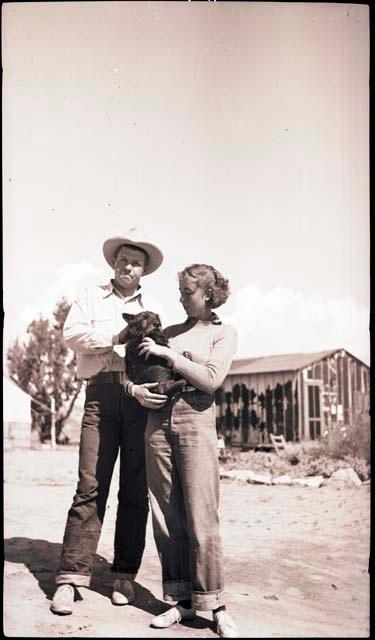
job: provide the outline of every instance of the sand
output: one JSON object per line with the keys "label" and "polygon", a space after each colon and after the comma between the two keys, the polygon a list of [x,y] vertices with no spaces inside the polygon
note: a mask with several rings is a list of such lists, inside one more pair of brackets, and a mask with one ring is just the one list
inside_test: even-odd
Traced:
{"label": "sand", "polygon": [[[227,606],[237,620],[241,637],[369,637],[369,605],[370,487],[324,486],[320,488],[250,485],[240,481],[222,480],[221,485],[221,523],[225,563]],[[131,606],[115,607],[110,603],[111,575],[109,571],[112,554],[118,473],[116,467],[96,561],[95,574],[91,589],[82,588],[72,616],[55,616],[48,610],[54,590],[54,574],[58,560],[66,517],[75,489],[78,454],[77,449],[63,448],[56,451],[10,451],[4,453],[5,564],[4,581],[4,632],[7,637],[82,637],[217,638],[210,613],[200,613],[197,619],[162,631],[148,627],[151,617],[167,609],[168,605],[162,601],[160,566],[153,541],[151,519],[148,525],[146,549],[142,566],[137,578],[137,601]]]}

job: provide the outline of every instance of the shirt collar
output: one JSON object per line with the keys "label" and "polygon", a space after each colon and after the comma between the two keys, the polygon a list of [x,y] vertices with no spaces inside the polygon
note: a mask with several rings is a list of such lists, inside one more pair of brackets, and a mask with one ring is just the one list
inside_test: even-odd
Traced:
{"label": "shirt collar", "polygon": [[[208,319],[201,322],[210,322],[215,325],[221,325],[222,323],[222,322],[216,313],[212,312]],[[188,322],[190,318],[188,316],[185,321],[186,322]]]}
{"label": "shirt collar", "polygon": [[221,325],[222,323],[222,322],[215,312],[212,312],[212,313],[209,319],[210,320],[212,324],[217,325]]}
{"label": "shirt collar", "polygon": [[108,298],[111,294],[115,295],[126,302],[132,301],[134,300],[141,299],[142,296],[141,285],[139,284],[136,291],[130,296],[122,296],[118,289],[116,289],[111,279],[110,282],[103,286],[103,299]]}

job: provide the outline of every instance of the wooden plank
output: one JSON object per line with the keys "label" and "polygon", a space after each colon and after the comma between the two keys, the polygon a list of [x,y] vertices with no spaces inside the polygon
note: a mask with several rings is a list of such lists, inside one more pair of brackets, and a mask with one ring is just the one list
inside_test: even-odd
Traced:
{"label": "wooden plank", "polygon": [[284,436],[285,435],[278,435],[270,434],[270,437],[271,443],[275,449],[275,451],[279,456],[280,452],[282,452],[286,450],[286,442]]}
{"label": "wooden plank", "polygon": [[[307,373],[306,368],[302,373],[303,400],[304,413],[303,416],[303,440],[310,440],[309,419],[309,414],[308,391]],[[306,378],[305,380],[304,372],[306,371]]]}
{"label": "wooden plank", "polygon": [[296,376],[294,376],[292,382],[292,423],[293,437],[293,441],[296,441],[296,424],[295,405],[295,393],[297,384],[297,380]]}
{"label": "wooden plank", "polygon": [[348,358],[348,404],[349,422],[351,422],[353,418],[353,414],[352,407],[353,403],[352,394],[352,359],[349,355]]}
{"label": "wooden plank", "polygon": [[297,375],[298,391],[298,428],[299,440],[302,441],[303,439],[303,413],[304,409],[303,404],[303,393],[302,378],[302,374],[300,370]]}
{"label": "wooden plank", "polygon": [[337,384],[338,400],[338,404],[344,405],[343,404],[343,385],[342,364],[342,360],[341,355],[338,355],[337,360]]}

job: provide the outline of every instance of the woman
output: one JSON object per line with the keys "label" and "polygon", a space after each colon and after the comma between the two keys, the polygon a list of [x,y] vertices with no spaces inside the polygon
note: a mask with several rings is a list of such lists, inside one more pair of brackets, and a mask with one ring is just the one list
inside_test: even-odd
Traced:
{"label": "woman", "polygon": [[220,637],[238,637],[236,623],[226,610],[223,592],[223,563],[218,514],[219,496],[219,477],[214,392],[223,382],[231,365],[237,342],[236,330],[231,326],[223,324],[212,310],[225,302],[229,295],[228,281],[214,267],[203,264],[193,264],[179,273],[180,300],[187,314],[186,322],[168,328],[169,347],[157,345],[151,338],[145,338],[140,347],[140,354],[153,354],[164,357],[188,383],[186,390],[179,393],[161,410],[149,412],[146,434],[146,464],[155,541],[161,559],[164,599],[168,601],[177,601],[177,605],[152,620],[151,625],[158,628],[165,628],[184,619],[193,619],[196,610],[212,611]]}

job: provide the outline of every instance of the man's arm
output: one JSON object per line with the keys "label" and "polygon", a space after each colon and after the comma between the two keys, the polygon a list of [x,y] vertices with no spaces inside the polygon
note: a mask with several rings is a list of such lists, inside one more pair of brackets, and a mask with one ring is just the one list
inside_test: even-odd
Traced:
{"label": "man's arm", "polygon": [[89,291],[85,288],[77,297],[73,303],[65,322],[63,330],[63,335],[66,345],[76,352],[81,354],[104,353],[112,350],[113,345],[116,343],[117,337],[110,333],[92,326],[89,308]]}

